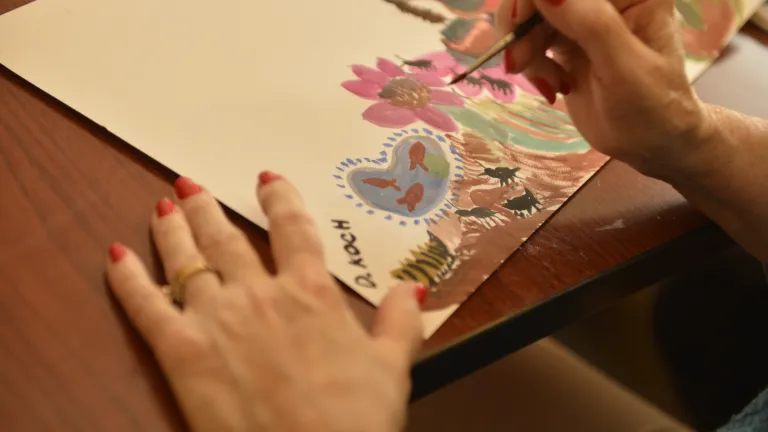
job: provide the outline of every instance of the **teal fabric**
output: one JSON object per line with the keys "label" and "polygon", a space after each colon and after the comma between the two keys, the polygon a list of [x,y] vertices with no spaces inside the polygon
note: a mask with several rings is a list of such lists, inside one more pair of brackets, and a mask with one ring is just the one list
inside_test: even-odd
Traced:
{"label": "teal fabric", "polygon": [[741,412],[735,416],[725,425],[718,430],[718,432],[747,432],[768,431],[768,390],[765,390],[757,397]]}

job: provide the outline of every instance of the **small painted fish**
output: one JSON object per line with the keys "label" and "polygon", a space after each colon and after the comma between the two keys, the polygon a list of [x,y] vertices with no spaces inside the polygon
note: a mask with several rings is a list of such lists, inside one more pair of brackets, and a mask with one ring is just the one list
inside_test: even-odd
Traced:
{"label": "small painted fish", "polygon": [[401,188],[396,184],[397,180],[395,178],[388,180],[381,178],[373,177],[371,178],[367,178],[362,180],[363,183],[382,189],[386,189],[391,187],[397,191],[401,191]]}
{"label": "small painted fish", "polygon": [[420,167],[424,170],[428,172],[428,169],[424,163],[424,158],[426,153],[426,149],[423,143],[418,141],[412,145],[409,150],[410,166],[410,171],[414,171],[418,165]]}
{"label": "small painted fish", "polygon": [[424,195],[424,186],[420,183],[413,183],[406,191],[403,197],[399,198],[396,202],[397,204],[406,205],[409,212],[413,212],[418,204],[420,203]]}

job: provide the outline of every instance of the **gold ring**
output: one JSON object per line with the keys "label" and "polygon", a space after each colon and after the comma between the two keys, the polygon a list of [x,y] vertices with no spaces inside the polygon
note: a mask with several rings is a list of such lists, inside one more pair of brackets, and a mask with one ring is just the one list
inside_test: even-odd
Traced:
{"label": "gold ring", "polygon": [[184,296],[184,290],[186,282],[192,278],[202,273],[209,272],[214,273],[217,277],[221,277],[218,271],[207,263],[194,263],[192,264],[186,265],[177,271],[176,276],[172,282],[168,285],[161,287],[161,290],[175,302],[181,304]]}

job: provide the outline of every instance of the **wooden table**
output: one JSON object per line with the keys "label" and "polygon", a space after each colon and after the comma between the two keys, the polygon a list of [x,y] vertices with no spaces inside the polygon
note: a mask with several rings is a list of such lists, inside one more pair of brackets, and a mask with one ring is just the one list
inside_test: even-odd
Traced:
{"label": "wooden table", "polygon": [[[11,431],[155,430],[183,430],[182,420],[149,351],[129,325],[107,290],[103,274],[107,244],[116,239],[132,246],[158,270],[149,239],[148,222],[155,200],[172,194],[173,173],[139,154],[123,142],[4,69],[0,71],[0,303],[0,429]],[[619,163],[611,162],[582,191],[473,295],[424,347],[424,357],[414,370],[415,396],[422,395],[509,353],[629,293],[685,267],[728,245],[730,241],[668,186],[641,176]],[[350,303],[363,323],[370,323],[375,309],[348,290]],[[234,214],[233,219],[246,230],[261,253],[267,251],[264,233]],[[756,91],[760,78],[753,74],[753,82],[739,81],[754,104],[766,93]],[[23,4],[28,0],[0,0],[0,14]],[[750,63],[736,53],[726,58],[728,64]],[[737,48],[750,43],[745,36],[737,41]],[[521,314],[522,310],[542,301],[540,305]]]}

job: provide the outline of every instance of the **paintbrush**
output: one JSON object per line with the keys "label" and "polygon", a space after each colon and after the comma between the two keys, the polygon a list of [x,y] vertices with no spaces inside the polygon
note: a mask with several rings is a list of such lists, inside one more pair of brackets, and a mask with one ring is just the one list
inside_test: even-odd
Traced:
{"label": "paintbrush", "polygon": [[463,80],[509,46],[514,42],[524,37],[539,24],[543,22],[543,18],[539,12],[535,12],[531,17],[518,26],[508,35],[498,41],[494,46],[481,56],[466,70],[455,77],[450,81],[449,85],[453,85]]}

